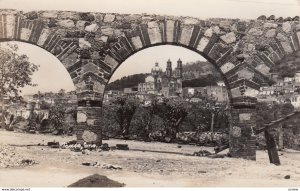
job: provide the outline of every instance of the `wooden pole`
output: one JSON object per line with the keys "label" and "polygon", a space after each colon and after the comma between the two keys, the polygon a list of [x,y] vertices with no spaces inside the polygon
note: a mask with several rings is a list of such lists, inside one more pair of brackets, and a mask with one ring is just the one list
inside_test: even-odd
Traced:
{"label": "wooden pole", "polygon": [[283,149],[284,145],[283,147],[283,128],[281,123],[279,126],[279,133],[278,137],[279,135],[278,140],[278,147],[279,149]]}
{"label": "wooden pole", "polygon": [[264,131],[266,142],[267,147],[270,163],[277,165],[280,165],[280,161],[278,153],[276,146],[276,143],[274,138],[271,133],[267,130]]}

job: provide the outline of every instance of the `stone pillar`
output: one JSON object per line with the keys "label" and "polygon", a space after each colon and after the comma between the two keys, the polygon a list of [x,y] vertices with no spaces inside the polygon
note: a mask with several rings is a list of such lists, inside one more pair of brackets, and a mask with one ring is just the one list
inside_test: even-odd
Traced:
{"label": "stone pillar", "polygon": [[231,113],[231,122],[229,134],[230,138],[229,143],[229,152],[232,157],[248,159],[252,160],[256,160],[256,140],[255,131],[254,127],[256,126],[256,106],[257,100],[256,98],[243,96],[244,97],[238,97],[231,100],[232,104]]}
{"label": "stone pillar", "polygon": [[78,143],[82,143],[85,142],[100,145],[102,144],[102,130],[100,121],[101,119],[101,115],[102,109],[101,107],[102,101],[98,100],[80,100],[79,102],[78,100],[77,119],[76,134]]}

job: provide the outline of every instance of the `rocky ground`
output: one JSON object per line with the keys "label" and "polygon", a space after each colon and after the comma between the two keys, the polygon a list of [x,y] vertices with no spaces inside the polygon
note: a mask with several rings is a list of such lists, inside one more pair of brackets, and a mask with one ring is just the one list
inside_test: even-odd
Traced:
{"label": "rocky ground", "polygon": [[286,150],[280,153],[281,165],[277,166],[269,164],[267,151],[257,151],[257,161],[251,161],[226,157],[213,159],[208,157],[190,156],[195,152],[202,150],[214,151],[213,149],[189,145],[183,145],[160,143],[150,143],[134,141],[112,140],[103,141],[110,146],[114,146],[121,143],[128,144],[130,150],[96,151],[74,152],[69,149],[53,148],[46,146],[48,141],[56,141],[61,143],[76,139],[73,136],[61,137],[49,135],[17,133],[0,130],[0,151],[1,155],[0,178],[0,186],[53,187],[64,187],[70,185],[78,180],[93,174],[99,174],[124,184],[128,187],[149,187],[174,186],[181,187],[185,186],[192,187],[204,187],[217,186],[221,187],[234,186],[243,186],[247,187],[260,186],[286,186],[288,187],[300,185],[300,152],[291,150]]}

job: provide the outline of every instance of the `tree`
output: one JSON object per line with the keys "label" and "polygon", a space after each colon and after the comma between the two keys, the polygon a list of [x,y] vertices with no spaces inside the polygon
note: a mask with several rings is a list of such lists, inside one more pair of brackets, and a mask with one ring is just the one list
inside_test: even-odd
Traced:
{"label": "tree", "polygon": [[188,114],[187,111],[186,103],[185,102],[181,100],[169,99],[165,99],[161,107],[160,111],[160,115],[164,122],[165,127],[166,135],[169,136],[170,140],[165,140],[168,141],[168,142],[175,139],[176,138],[176,134],[179,132],[179,128],[181,124],[187,115]]}
{"label": "tree", "polygon": [[136,110],[138,106],[137,100],[133,98],[129,98],[124,96],[120,97],[117,97],[113,102],[115,105],[115,118],[117,122],[119,125],[119,129],[118,134],[123,134],[121,135],[125,138],[128,138],[130,130],[130,124]]}
{"label": "tree", "polygon": [[262,103],[257,104],[256,111],[257,111],[256,120],[257,127],[261,128],[272,121],[276,120],[289,114],[293,112],[294,110],[294,108],[292,104],[291,103],[287,103],[270,105],[264,102],[260,102]]}
{"label": "tree", "polygon": [[38,66],[32,63],[30,63],[28,57],[25,55],[18,55],[17,52],[18,48],[17,45],[12,45],[8,44],[7,47],[0,47],[0,58],[1,56],[0,65],[0,97],[2,104],[2,126],[4,126],[4,114],[5,110],[4,105],[4,96],[9,96],[10,100],[13,101],[19,100],[21,96],[19,96],[20,91],[19,89],[27,85],[34,86],[31,77],[34,72],[38,70]]}
{"label": "tree", "polygon": [[188,114],[187,118],[185,119],[187,120],[189,124],[193,126],[194,130],[199,131],[214,131],[214,129],[220,129],[224,130],[228,129],[229,123],[227,112],[227,104],[225,103],[220,103],[216,102],[216,100],[205,98],[203,97],[201,102],[197,103],[189,103]]}
{"label": "tree", "polygon": [[49,111],[49,120],[50,124],[52,124],[55,129],[60,132],[64,131],[63,128],[63,127],[65,124],[65,116],[66,108],[65,104],[56,104],[52,106],[51,107]]}

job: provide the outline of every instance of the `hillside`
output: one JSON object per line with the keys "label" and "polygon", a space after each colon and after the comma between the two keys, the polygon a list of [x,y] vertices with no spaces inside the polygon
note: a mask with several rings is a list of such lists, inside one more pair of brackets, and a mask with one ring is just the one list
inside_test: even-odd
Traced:
{"label": "hillside", "polygon": [[292,77],[296,74],[294,73],[300,70],[300,51],[297,51],[296,53],[290,54],[286,56],[281,60],[279,62],[275,63],[275,66],[272,71],[269,72],[274,72],[279,73],[279,77],[282,79],[285,77]]}
{"label": "hillside", "polygon": [[200,79],[205,77],[209,75],[212,75],[215,79],[216,81],[221,80],[221,76],[220,75],[216,70],[213,65],[208,62],[202,61],[197,61],[195,62],[190,62],[183,65],[183,80],[191,80],[200,78]]}
{"label": "hillside", "polygon": [[145,81],[145,77],[149,74],[145,73],[147,74],[141,73],[143,74],[136,74],[127,76],[110,83],[107,85],[106,90],[123,90],[125,88],[138,86],[138,83],[143,83]]}
{"label": "hillside", "polygon": [[[201,87],[209,85],[216,85],[216,82],[222,79],[220,75],[210,63],[201,61],[198,61],[194,62],[186,63],[183,67],[183,87]],[[142,74],[136,74],[124,77],[108,84],[106,90],[123,90],[124,88],[138,86],[138,83],[143,83],[145,78],[148,74],[149,73],[144,73]]]}

